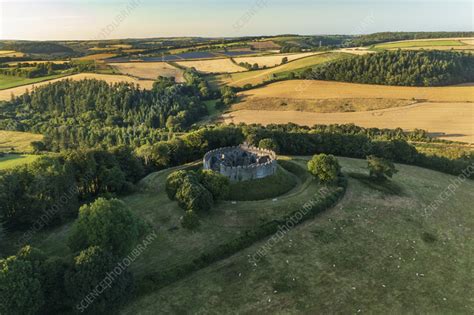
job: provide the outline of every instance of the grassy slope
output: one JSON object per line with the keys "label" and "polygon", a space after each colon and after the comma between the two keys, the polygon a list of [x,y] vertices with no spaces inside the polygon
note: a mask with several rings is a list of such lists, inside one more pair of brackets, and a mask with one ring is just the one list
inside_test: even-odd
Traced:
{"label": "grassy slope", "polygon": [[[370,187],[355,179],[350,178],[348,192],[338,206],[313,220],[295,228],[281,241],[255,266],[250,265],[246,256],[255,253],[265,242],[258,244],[133,303],[123,310],[123,314],[153,314],[158,310],[164,313],[354,313],[360,312],[369,313],[474,313],[474,301],[471,294],[474,289],[474,277],[472,270],[474,239],[470,236],[474,227],[474,214],[470,206],[474,195],[474,182],[468,182],[458,189],[455,196],[428,217],[422,217],[420,210],[438,196],[455,177],[415,167],[398,165],[400,172],[393,181],[395,186],[402,187],[401,195],[386,193]],[[365,161],[339,158],[346,172],[365,172]],[[434,242],[430,235],[436,236]]]}
{"label": "grassy slope", "polygon": [[36,83],[45,81],[58,78],[65,76],[70,74],[57,74],[59,75],[54,75],[41,77],[37,78],[25,78],[14,76],[0,75],[0,90],[5,89]]}
{"label": "grassy slope", "polygon": [[247,84],[252,84],[254,85],[262,83],[270,79],[273,74],[277,77],[280,77],[286,75],[290,72],[300,70],[344,57],[349,55],[338,53],[327,53],[303,58],[275,67],[261,70],[219,75],[214,77],[210,81],[211,85],[216,86],[225,84],[231,86],[242,87]]}
{"label": "grassy slope", "polygon": [[27,152],[31,152],[32,149],[30,145],[32,141],[40,141],[44,138],[42,135],[25,132],[9,131],[0,130],[0,152],[10,152],[12,148],[17,152],[25,153]]}
{"label": "grassy slope", "polygon": [[30,163],[36,160],[39,156],[37,155],[14,155],[10,154],[3,157],[0,157],[0,170],[2,170],[15,167],[21,165]]}

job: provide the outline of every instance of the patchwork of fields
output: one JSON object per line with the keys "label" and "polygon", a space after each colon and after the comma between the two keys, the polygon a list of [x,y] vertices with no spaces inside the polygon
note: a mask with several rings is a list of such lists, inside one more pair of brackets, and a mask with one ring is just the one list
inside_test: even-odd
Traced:
{"label": "patchwork of fields", "polygon": [[68,79],[75,80],[92,79],[103,80],[110,84],[121,82],[125,82],[137,84],[141,87],[145,89],[151,89],[154,81],[152,80],[139,80],[128,76],[122,75],[111,75],[103,74],[85,73],[77,74],[56,79],[33,84],[24,85],[22,86],[9,89],[0,90],[0,100],[9,100],[12,94],[16,96],[20,95],[37,87],[62,80]]}
{"label": "patchwork of fields", "polygon": [[287,58],[289,62],[306,57],[317,54],[322,54],[320,53],[309,52],[307,53],[285,54],[271,55],[265,56],[245,57],[233,58],[238,63],[242,63],[240,62],[248,63],[252,65],[256,63],[261,67],[273,67],[282,64],[282,59]]}
{"label": "patchwork of fields", "polygon": [[182,67],[191,68],[195,68],[199,72],[206,74],[219,73],[228,73],[243,72],[248,70],[237,65],[228,58],[223,59],[196,60],[192,61],[177,61],[176,63]]}
{"label": "patchwork of fields", "polygon": [[347,54],[337,53],[325,53],[323,54],[318,54],[296,60],[273,68],[254,71],[249,71],[240,73],[228,74],[223,74],[213,78],[212,82],[213,86],[226,85],[237,87],[242,87],[248,84],[257,85],[269,80],[274,76],[277,77],[286,75],[290,72],[315,66],[341,58],[347,57]]}

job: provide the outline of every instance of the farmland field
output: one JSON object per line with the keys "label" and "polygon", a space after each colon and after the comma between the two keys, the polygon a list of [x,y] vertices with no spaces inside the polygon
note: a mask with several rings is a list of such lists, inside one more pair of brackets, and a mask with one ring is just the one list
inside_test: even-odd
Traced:
{"label": "farmland field", "polygon": [[[1,90],[10,89],[12,88],[21,86],[50,80],[60,78],[68,75],[66,74],[61,74],[41,77],[35,78],[27,78],[16,76],[12,76],[0,74],[0,95],[2,92]],[[0,98],[1,101],[5,98]]]}
{"label": "farmland field", "polygon": [[293,61],[302,58],[317,54],[313,52],[308,53],[286,54],[273,55],[263,56],[247,57],[243,57],[233,58],[238,63],[244,62],[248,63],[252,65],[256,63],[261,67],[273,67],[282,64],[282,59],[286,57],[289,61]]}
{"label": "farmland field", "polygon": [[248,70],[235,64],[230,60],[230,59],[227,58],[223,59],[198,60],[190,61],[177,61],[176,63],[181,66],[188,68],[194,68],[199,72],[208,74],[213,73],[231,73],[247,71]]}
{"label": "farmland field", "polygon": [[473,38],[467,38],[466,39],[460,38],[454,38],[452,39],[440,39],[418,40],[414,40],[393,42],[378,44],[372,47],[375,49],[382,49],[389,50],[402,49],[417,50],[421,49],[436,50],[448,50],[452,49],[457,50],[470,50],[474,49],[473,42],[472,44]]}
{"label": "farmland field", "polygon": [[347,54],[335,53],[323,53],[295,60],[286,64],[269,69],[230,74],[224,74],[216,76],[212,81],[214,86],[223,84],[238,87],[242,87],[248,84],[256,85],[262,83],[271,79],[273,75],[277,77],[280,75],[284,75],[292,71],[303,69],[348,56]]}
{"label": "farmland field", "polygon": [[34,161],[40,157],[37,155],[25,155],[9,154],[3,157],[0,157],[0,170],[3,170],[26,164],[28,164]]}
{"label": "farmland field", "polygon": [[[470,180],[459,187],[455,197],[442,204],[437,211],[426,214],[422,211],[423,207],[435,200],[456,177],[412,166],[396,165],[399,172],[388,187],[370,184],[363,177],[367,172],[366,161],[344,158],[338,158],[344,172],[350,176],[348,188],[344,198],[335,207],[296,227],[274,244],[255,266],[248,259],[271,242],[264,240],[228,258],[213,264],[177,282],[142,297],[125,307],[121,314],[154,314],[158,308],[162,313],[237,314],[338,314],[377,313],[398,314],[411,313],[414,309],[423,314],[471,314],[474,309],[470,294],[474,280],[471,265],[474,242],[469,233],[473,229],[474,215],[469,206],[473,197],[474,185]],[[302,159],[298,161],[303,167],[308,159]]]}
{"label": "farmland field", "polygon": [[67,79],[75,80],[92,79],[103,80],[110,84],[121,82],[127,82],[137,84],[141,87],[145,89],[151,89],[154,81],[150,80],[139,80],[128,76],[122,75],[95,74],[93,73],[81,73],[78,74],[67,76],[57,79],[42,82],[34,84],[24,85],[20,87],[11,88],[11,89],[0,90],[0,100],[9,100],[12,94],[17,96],[23,94],[28,90],[30,91],[34,88],[47,84]]}
{"label": "farmland field", "polygon": [[97,53],[99,54],[94,54],[85,56],[83,57],[77,58],[74,60],[85,61],[89,61],[102,60],[115,57],[118,54],[112,53]]}
{"label": "farmland field", "polygon": [[24,153],[31,152],[32,148],[31,149],[30,143],[34,141],[40,141],[44,138],[42,135],[24,132],[8,131],[0,130],[0,152],[8,152],[12,151]]}
{"label": "farmland field", "polygon": [[317,124],[354,123],[363,127],[395,128],[399,127],[408,130],[412,130],[416,128],[427,130],[440,138],[474,143],[474,131],[472,122],[474,117],[474,86],[470,85],[443,87],[397,87],[322,81],[308,81],[294,80],[271,84],[265,87],[239,93],[240,102],[232,106],[233,111],[223,116],[225,123],[260,123],[264,124],[292,122],[298,124],[311,126]]}
{"label": "farmland field", "polygon": [[158,76],[170,77],[174,77],[177,82],[184,82],[183,70],[177,68],[167,63],[163,62],[152,62],[148,63],[138,62],[131,63],[110,63],[109,65],[115,69],[119,72],[123,74],[130,75],[138,78],[145,79],[156,80]]}
{"label": "farmland field", "polygon": [[0,57],[24,57],[25,55],[24,53],[11,50],[0,50]]}

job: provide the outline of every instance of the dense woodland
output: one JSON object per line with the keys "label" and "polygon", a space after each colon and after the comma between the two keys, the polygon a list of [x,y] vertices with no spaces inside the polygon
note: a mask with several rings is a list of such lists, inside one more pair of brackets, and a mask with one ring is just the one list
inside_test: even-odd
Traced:
{"label": "dense woodland", "polygon": [[351,58],[342,59],[329,63],[324,66],[314,68],[312,71],[304,73],[304,78],[310,79],[344,81],[344,82],[407,86],[435,86],[456,84],[474,81],[474,55],[458,52],[426,51],[398,51],[390,51]]}

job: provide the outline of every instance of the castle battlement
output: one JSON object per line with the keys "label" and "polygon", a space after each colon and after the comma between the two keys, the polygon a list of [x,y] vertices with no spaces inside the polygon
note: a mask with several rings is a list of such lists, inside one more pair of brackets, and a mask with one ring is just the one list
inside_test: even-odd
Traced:
{"label": "castle battlement", "polygon": [[232,147],[225,147],[212,150],[206,153],[203,159],[204,169],[214,170],[229,178],[232,181],[242,181],[263,178],[275,174],[277,168],[276,153],[270,150],[257,148],[246,144]]}

